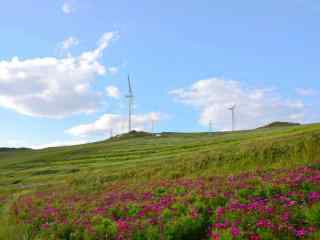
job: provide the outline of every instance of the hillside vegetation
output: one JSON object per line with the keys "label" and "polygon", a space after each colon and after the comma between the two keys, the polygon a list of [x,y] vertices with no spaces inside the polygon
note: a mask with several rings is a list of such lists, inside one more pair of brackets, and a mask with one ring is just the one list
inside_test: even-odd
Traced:
{"label": "hillside vegetation", "polygon": [[19,151],[30,150],[32,149],[26,148],[12,148],[0,147],[0,152],[14,152]]}
{"label": "hillside vegetation", "polygon": [[320,160],[320,124],[304,125],[276,125],[249,131],[213,133],[163,133],[155,135],[141,132],[134,132],[100,142],[68,147],[51,148],[40,150],[6,151],[0,153],[0,239],[16,240],[23,239],[123,240],[172,240],[245,239],[256,240],[279,239],[320,239],[320,164],[316,160]]}
{"label": "hillside vegetation", "polygon": [[130,135],[95,143],[66,147],[51,148],[40,150],[32,150],[0,152],[0,195],[15,192],[24,192],[38,188],[67,183],[82,185],[97,185],[116,180],[127,179],[140,181],[152,178],[176,178],[184,176],[200,176],[221,175],[227,173],[234,173],[262,168],[273,168],[294,166],[319,159],[320,155],[320,124],[271,128],[266,128],[248,131],[217,133],[163,133],[157,136],[149,134],[135,137]]}
{"label": "hillside vegetation", "polygon": [[262,128],[266,128],[281,127],[297,126],[302,125],[298,123],[286,122],[282,122],[276,121],[278,122],[273,122],[267,125],[262,127]]}

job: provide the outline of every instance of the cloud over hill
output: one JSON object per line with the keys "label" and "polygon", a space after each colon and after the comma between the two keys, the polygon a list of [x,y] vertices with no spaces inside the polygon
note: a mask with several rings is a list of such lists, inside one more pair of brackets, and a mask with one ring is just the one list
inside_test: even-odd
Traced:
{"label": "cloud over hill", "polygon": [[[95,121],[91,123],[79,125],[66,130],[66,132],[74,136],[102,135],[108,134],[112,130],[113,134],[119,134],[127,132],[128,128],[128,120],[127,116],[123,116],[118,114],[105,114]],[[155,123],[161,120],[162,114],[155,112],[150,112],[150,113],[134,115],[132,117],[132,121],[133,129],[139,131],[151,131],[151,125],[152,121]]]}
{"label": "cloud over hill", "polygon": [[178,101],[193,107],[200,112],[199,122],[204,126],[208,126],[210,119],[213,123],[215,128],[222,130],[230,130],[231,123],[231,112],[227,109],[236,103],[236,125],[237,129],[246,129],[258,127],[274,121],[292,121],[299,122],[304,120],[305,105],[300,99],[288,99],[279,95],[276,90],[272,89],[252,88],[246,87],[238,81],[227,80],[216,78],[211,78],[198,81],[186,88],[177,89],[170,92]]}

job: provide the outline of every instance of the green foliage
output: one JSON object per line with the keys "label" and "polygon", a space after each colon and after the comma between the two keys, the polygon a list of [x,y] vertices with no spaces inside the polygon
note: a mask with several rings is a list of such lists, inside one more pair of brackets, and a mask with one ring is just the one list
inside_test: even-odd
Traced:
{"label": "green foliage", "polygon": [[136,231],[132,239],[135,240],[157,240],[161,239],[160,235],[159,228],[155,226],[148,226],[146,230],[142,231]]}
{"label": "green foliage", "polygon": [[117,227],[115,223],[111,220],[100,216],[95,216],[93,220],[93,224],[95,232],[96,232],[97,240],[110,240],[115,239],[117,232]]}
{"label": "green foliage", "polygon": [[313,162],[315,163],[310,163],[307,165],[311,168],[318,170],[320,170],[320,162]]}
{"label": "green foliage", "polygon": [[0,230],[0,239],[17,240],[34,240],[34,236],[35,238],[31,225],[27,225],[23,224],[16,226],[18,225],[14,225],[10,224],[11,225],[1,225]]}
{"label": "green foliage", "polygon": [[174,203],[172,206],[173,209],[178,210],[176,211],[180,214],[178,215],[183,215],[187,214],[188,210],[188,209],[184,204],[180,203]]}
{"label": "green foliage", "polygon": [[320,239],[320,231],[317,231],[313,233],[311,237],[310,235],[310,240],[316,240]]}
{"label": "green foliage", "polygon": [[305,217],[308,223],[319,227],[320,225],[320,203],[317,203],[310,208],[305,210]]}
{"label": "green foliage", "polygon": [[186,189],[180,186],[179,185],[176,189],[176,192],[178,195],[183,194],[186,192]]}
{"label": "green foliage", "polygon": [[165,229],[165,239],[168,240],[196,240],[204,238],[207,233],[206,232],[204,221],[203,218],[200,218],[195,220],[193,219],[189,216],[182,216],[175,221],[168,224]]}
{"label": "green foliage", "polygon": [[[285,126],[230,133],[218,133],[214,134],[202,133],[165,133],[159,137],[145,133],[133,133],[106,141],[76,146],[52,148],[40,150],[10,151],[0,152],[0,195],[10,196],[23,194],[35,191],[47,191],[53,188],[65,187],[79,192],[91,194],[102,190],[106,186],[119,181],[138,182],[142,184],[147,181],[170,178],[175,179],[183,177],[235,174],[245,171],[253,171],[257,169],[273,169],[285,167],[293,167],[307,163],[313,168],[320,169],[320,164],[312,162],[320,158],[320,124],[299,126]],[[244,202],[249,195],[269,197],[288,190],[284,187],[271,185],[264,187],[259,186],[259,180],[250,184],[256,189],[239,190],[239,194]],[[213,211],[219,206],[224,206],[227,201],[224,197],[215,197],[208,204]],[[159,198],[167,195],[166,188],[158,188],[155,195]],[[124,213],[122,209],[108,209],[115,216],[121,217]],[[136,206],[130,206],[128,211],[133,217],[140,209]],[[195,200],[197,211],[204,212],[203,202]],[[182,216],[188,212],[182,206],[174,206]],[[2,225],[0,229],[0,240],[6,231],[7,225]],[[176,193],[182,196],[186,190],[182,188],[176,188]],[[69,235],[76,234],[67,229],[61,230],[63,234]],[[306,193],[310,191],[310,186],[306,185],[302,187]],[[0,213],[5,218],[7,213],[1,211],[2,204],[0,199]],[[28,237],[28,230],[25,226],[22,233]],[[308,217],[310,222],[314,217]],[[315,214],[307,213],[311,216]]]}
{"label": "green foliage", "polygon": [[173,214],[171,210],[169,209],[164,209],[162,213],[162,217],[165,222],[170,222],[172,220],[173,216]]}
{"label": "green foliage", "polygon": [[139,211],[140,209],[141,208],[134,204],[130,204],[129,203],[128,208],[127,212],[128,210],[128,215],[131,217],[135,216]]}
{"label": "green foliage", "polygon": [[294,126],[298,126],[300,125],[299,123],[283,122],[275,122],[271,123],[267,125],[262,127],[263,128],[267,128],[282,127]]}
{"label": "green foliage", "polygon": [[55,238],[67,240],[72,240],[81,239],[78,232],[74,230],[72,226],[68,224],[63,224],[65,225],[60,225],[56,227],[55,232]]}
{"label": "green foliage", "polygon": [[221,196],[216,196],[218,197],[212,198],[209,200],[209,204],[208,204],[210,208],[211,208],[214,212],[216,208],[225,206],[228,201],[229,200],[225,197]]}
{"label": "green foliage", "polygon": [[262,240],[276,240],[275,236],[272,234],[271,230],[267,229],[258,229],[257,232],[259,235],[261,239]]}
{"label": "green foliage", "polygon": [[270,184],[265,185],[267,186],[262,186],[257,194],[257,195],[261,197],[265,197],[269,198],[278,194],[287,192],[288,191],[287,186],[278,185],[274,186]]}
{"label": "green foliage", "polygon": [[166,133],[159,137],[145,133],[133,133],[128,136],[116,137],[111,140],[90,144],[67,147],[52,148],[35,151],[29,150],[4,152],[0,153],[1,182],[0,191],[20,191],[26,189],[46,188],[46,185],[68,183],[77,188],[90,191],[97,191],[110,182],[126,179],[159,178],[178,178],[193,175],[205,175],[233,173],[255,169],[262,166],[263,168],[291,166],[316,160],[320,155],[320,125],[306,125],[304,126],[281,127],[231,133],[209,134],[205,133],[192,133],[188,134]]}
{"label": "green foliage", "polygon": [[231,233],[229,232],[231,231],[226,230],[224,231],[222,231],[221,234],[220,239],[223,240],[233,240],[234,239]]}
{"label": "green foliage", "polygon": [[255,189],[253,188],[243,188],[245,189],[240,189],[238,192],[238,196],[243,199],[246,199],[251,196],[255,195],[254,192],[255,194]]}
{"label": "green foliage", "polygon": [[162,187],[158,187],[160,188],[156,189],[155,194],[157,197],[161,197],[165,195],[166,193],[166,189]]}

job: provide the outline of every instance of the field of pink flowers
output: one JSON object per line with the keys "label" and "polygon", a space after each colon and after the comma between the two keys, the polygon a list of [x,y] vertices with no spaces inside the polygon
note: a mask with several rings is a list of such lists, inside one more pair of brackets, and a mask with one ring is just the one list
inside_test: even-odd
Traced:
{"label": "field of pink flowers", "polygon": [[14,220],[18,224],[23,224],[28,228],[29,239],[89,239],[113,239],[120,240],[124,239],[143,240],[170,239],[174,240],[219,239],[223,240],[240,239],[258,240],[277,239],[320,239],[320,164],[315,164],[292,169],[285,169],[269,171],[257,171],[236,176],[173,180],[152,182],[140,185],[114,184],[99,193],[90,194],[80,193],[68,190],[41,192],[19,198],[12,207],[11,212]]}

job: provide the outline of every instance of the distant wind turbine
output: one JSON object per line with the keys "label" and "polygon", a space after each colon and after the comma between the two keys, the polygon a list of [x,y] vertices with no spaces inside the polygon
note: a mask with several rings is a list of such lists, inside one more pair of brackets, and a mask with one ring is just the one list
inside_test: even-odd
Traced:
{"label": "distant wind turbine", "polygon": [[232,131],[236,130],[235,129],[235,113],[236,105],[234,105],[229,108],[227,109],[230,110],[232,113]]}
{"label": "distant wind turbine", "polygon": [[212,120],[210,120],[209,123],[209,132],[211,133],[213,129],[212,124],[213,126]]}
{"label": "distant wind turbine", "polygon": [[155,121],[152,117],[151,120],[151,133],[155,132],[154,131],[155,123]]}
{"label": "distant wind turbine", "polygon": [[128,98],[128,132],[130,133],[132,129],[132,121],[131,117],[132,119],[133,105],[133,98],[134,98],[132,89],[131,84],[130,77],[128,74],[128,95],[126,95],[126,98]]}
{"label": "distant wind turbine", "polygon": [[110,137],[111,139],[113,136],[113,131],[112,127],[109,131]]}

